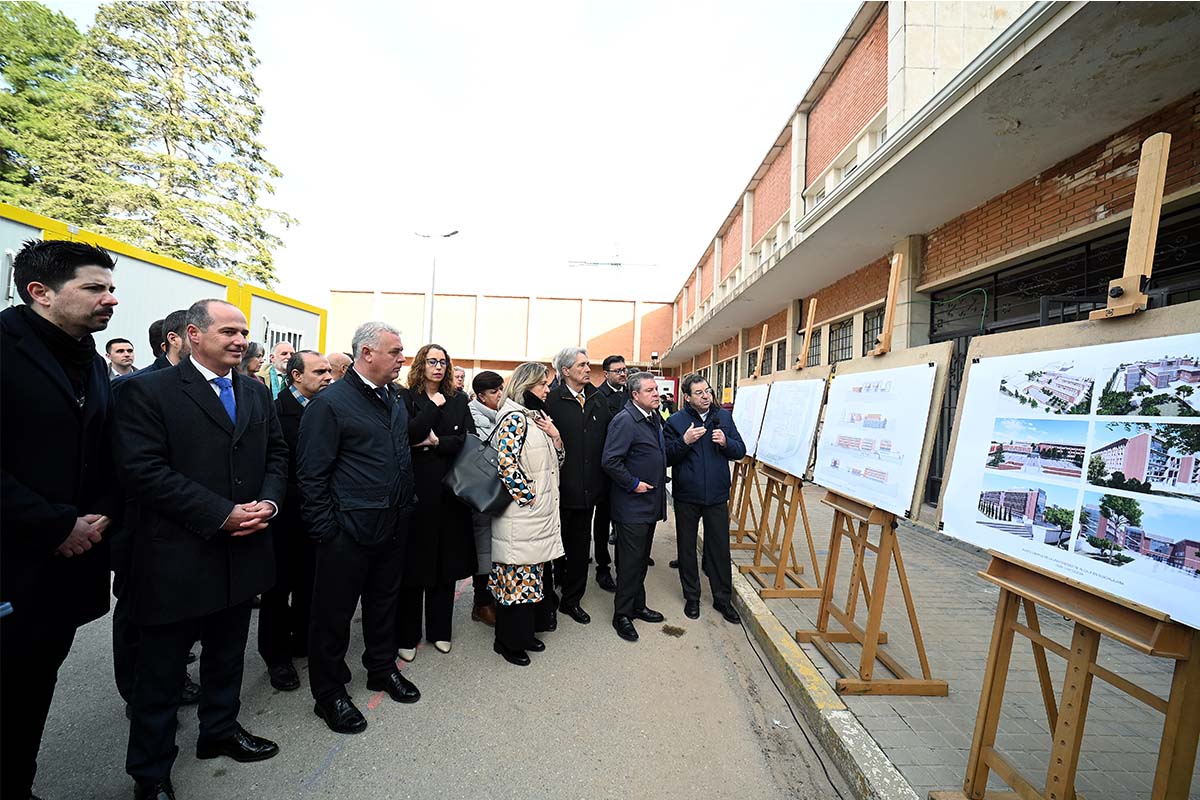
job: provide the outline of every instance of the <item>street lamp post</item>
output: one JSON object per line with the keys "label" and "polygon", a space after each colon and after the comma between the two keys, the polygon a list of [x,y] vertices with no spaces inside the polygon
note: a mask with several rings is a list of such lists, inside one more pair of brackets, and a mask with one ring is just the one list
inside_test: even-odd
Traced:
{"label": "street lamp post", "polygon": [[[436,242],[432,262],[430,288],[425,311],[425,340],[423,344],[432,344],[434,301],[436,286]],[[458,229],[447,233],[439,234],[428,234],[414,231],[415,236],[426,239],[446,239],[458,234]]]}

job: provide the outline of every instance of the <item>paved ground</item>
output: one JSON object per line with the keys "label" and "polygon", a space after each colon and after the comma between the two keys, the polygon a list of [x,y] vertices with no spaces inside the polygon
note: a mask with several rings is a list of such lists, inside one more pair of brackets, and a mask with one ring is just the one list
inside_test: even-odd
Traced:
{"label": "paved ground", "polygon": [[[975,574],[988,565],[985,553],[904,521],[900,531],[901,547],[934,677],[948,679],[951,693],[944,698],[870,696],[842,698],[921,798],[932,789],[956,789],[962,787],[999,590]],[[1093,688],[1075,787],[1090,800],[1127,800],[1149,797],[1164,716],[1096,679]],[[1030,647],[1024,638],[1016,638],[997,744],[1036,785],[1044,781],[1051,741]],[[1165,698],[1169,688],[1171,662],[1145,656],[1107,639],[1101,645],[1101,664]],[[898,583],[892,576],[883,623],[891,638],[887,648],[916,674],[920,673]],[[807,484],[805,494],[820,566],[824,567],[833,513],[819,501],[825,490]],[[814,627],[817,600],[768,600],[767,605],[788,631]],[[1039,617],[1043,632],[1060,643],[1070,644],[1071,624],[1062,618],[1043,613]],[[851,559],[848,545],[843,546],[837,600],[844,604]],[[839,677],[813,646],[801,646],[831,684]],[[1048,653],[1051,673],[1059,692],[1066,662]],[[857,664],[862,649],[856,645],[837,645],[849,662]],[[750,563],[753,552],[735,552],[735,562]],[[1200,763],[1193,779],[1194,792],[1200,792]],[[807,552],[797,550],[808,576]],[[990,789],[1006,788],[993,777]],[[925,509],[923,519],[935,519],[931,509]]]}
{"label": "paved ground", "polygon": [[[705,604],[700,621],[683,617],[676,573],[666,566],[675,549],[670,527],[660,533],[647,586],[650,605],[666,613],[669,628],[638,623],[643,639],[635,645],[620,640],[611,629],[611,596],[591,584],[584,602],[594,619],[586,628],[564,617],[557,632],[545,635],[548,648],[529,668],[511,667],[491,651],[491,630],[469,620],[469,593],[457,603],[455,648],[448,656],[425,647],[405,672],[423,691],[420,703],[405,707],[367,690],[358,661],[359,631],[355,631],[352,696],[368,718],[369,730],[358,736],[337,736],[314,716],[307,686],[291,694],[272,691],[253,646],[248,653],[241,720],[249,730],[280,742],[282,754],[267,763],[241,765],[226,759],[198,762],[193,755],[196,731],[195,707],[181,711],[180,747],[174,778],[180,798],[456,798],[482,796],[497,798],[827,798],[851,796],[827,757],[811,747],[741,628],[727,624]],[[133,789],[123,769],[128,727],[112,681],[108,619],[84,628],[63,671],[42,749],[36,793],[49,800],[128,797]]]}

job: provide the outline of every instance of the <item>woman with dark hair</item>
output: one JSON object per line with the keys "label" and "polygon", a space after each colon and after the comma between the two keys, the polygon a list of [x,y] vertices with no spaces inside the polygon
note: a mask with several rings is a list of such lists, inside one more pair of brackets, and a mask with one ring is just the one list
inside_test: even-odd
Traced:
{"label": "woman with dark hair", "polygon": [[247,343],[247,348],[237,369],[240,373],[261,383],[265,383],[262,377],[257,374],[261,367],[265,352],[264,346],[258,342],[251,341]]}
{"label": "woman with dark hair", "polygon": [[514,500],[491,522],[491,573],[488,585],[497,602],[494,651],[511,664],[522,666],[531,663],[526,651],[540,652],[546,648],[535,632],[549,629],[554,605],[545,599],[544,574],[549,562],[564,555],[559,508],[559,479],[565,452],[561,436],[543,407],[549,390],[550,372],[544,365],[531,362],[518,366],[510,379],[497,415],[495,442],[499,456],[499,475]]}
{"label": "woman with dark hair", "polygon": [[[492,627],[495,625],[495,602],[488,587],[488,580],[491,570],[491,515],[472,511],[473,527],[478,565],[473,581],[474,595],[471,618]],[[481,371],[471,380],[474,397],[470,400],[469,407],[478,437],[486,441],[496,426],[498,410],[504,401],[504,379],[495,371]]]}
{"label": "woman with dark hair", "polygon": [[455,389],[453,381],[453,365],[446,349],[431,343],[417,350],[408,374],[408,388],[400,392],[409,406],[409,432],[415,485],[418,501],[415,519],[407,549],[397,611],[397,641],[400,659],[412,662],[424,628],[424,637],[440,652],[449,653],[452,641],[452,614],[456,582],[477,572],[477,560],[470,508],[455,497],[441,482],[465,443],[467,433],[475,431],[466,394]]}

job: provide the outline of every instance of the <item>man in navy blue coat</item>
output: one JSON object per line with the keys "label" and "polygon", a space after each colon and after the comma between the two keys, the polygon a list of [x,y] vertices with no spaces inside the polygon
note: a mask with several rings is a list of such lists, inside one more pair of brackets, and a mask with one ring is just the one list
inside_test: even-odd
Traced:
{"label": "man in navy blue coat", "polygon": [[699,618],[700,586],[696,558],[696,541],[700,519],[704,524],[703,569],[708,578],[715,608],[731,623],[738,624],[741,620],[731,602],[732,593],[728,503],[730,488],[730,462],[745,457],[746,449],[729,412],[715,405],[710,387],[703,377],[694,373],[684,377],[681,388],[684,406],[665,422],[665,437],[669,462],[673,469],[673,496],[676,520],[679,572],[685,602],[684,613],[691,619]]}
{"label": "man in navy blue coat", "polygon": [[655,527],[658,521],[666,520],[666,448],[661,419],[658,412],[660,401],[654,376],[646,372],[638,372],[628,378],[630,400],[615,417],[609,427],[602,458],[603,468],[612,480],[610,499],[611,514],[617,536],[617,575],[613,625],[619,636],[629,641],[637,641],[638,635],[632,622],[634,618],[653,623],[661,622],[664,615],[647,607],[644,585]]}

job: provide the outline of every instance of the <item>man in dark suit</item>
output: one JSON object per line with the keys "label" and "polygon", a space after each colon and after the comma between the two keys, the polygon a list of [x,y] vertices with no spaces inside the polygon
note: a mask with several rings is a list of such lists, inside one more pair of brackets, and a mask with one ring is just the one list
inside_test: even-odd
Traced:
{"label": "man in dark suit", "polygon": [[609,426],[602,463],[612,482],[610,498],[612,515],[617,535],[617,587],[614,608],[613,626],[621,638],[636,642],[639,636],[631,620],[635,618],[652,623],[661,622],[665,617],[647,606],[644,585],[656,523],[666,519],[666,448],[658,411],[660,400],[654,376],[646,372],[638,372],[628,378],[630,400]]}
{"label": "man in dark suit", "polygon": [[302,415],[309,401],[330,385],[332,378],[330,363],[319,352],[302,350],[293,354],[287,366],[286,386],[275,399],[275,408],[289,452],[287,495],[278,517],[272,524],[272,537],[275,550],[276,585],[263,594],[259,616],[258,651],[267,666],[271,685],[282,692],[299,689],[300,681],[292,658],[307,656],[310,609],[313,585],[314,555],[313,545],[301,522],[301,495],[296,478],[296,456]]}
{"label": "man in dark suit", "polygon": [[[560,471],[560,504],[561,534],[565,555],[564,568],[558,571],[561,595],[558,610],[582,624],[590,623],[590,617],[580,604],[586,590],[593,517],[597,502],[608,490],[607,480],[601,465],[606,433],[612,417],[603,396],[589,381],[590,369],[587,352],[581,348],[570,347],[560,351],[552,361],[560,380],[557,388],[550,390],[545,402],[546,410],[561,433],[566,455]],[[608,570],[606,546],[603,553],[605,559],[604,570]]]}
{"label": "man in dark suit", "polygon": [[344,688],[352,677],[345,662],[353,616],[361,598],[365,651],[361,660],[368,673],[367,688],[386,691],[396,702],[415,703],[421,694],[397,669],[396,615],[410,520],[416,507],[407,407],[393,384],[405,359],[398,330],[382,322],[369,322],[359,326],[352,339],[356,360],[343,378],[314,398],[306,408],[300,427],[297,470],[304,524],[316,543],[316,566],[309,640],[309,676],[315,711],[335,733],[355,734],[368,725]]}
{"label": "man in dark suit", "polygon": [[[615,592],[616,588],[610,569],[612,559],[609,552],[609,544],[615,544],[609,501],[609,492],[606,487],[597,503],[593,523],[593,546],[595,555],[597,584],[606,591]],[[615,417],[628,401],[627,381],[628,370],[624,357],[618,353],[606,357],[602,363],[604,374],[604,381],[598,386],[598,390],[607,403],[611,417]]]}
{"label": "man in dark suit", "polygon": [[202,642],[198,758],[230,757],[243,762],[274,757],[279,746],[246,732],[237,721],[252,598],[274,585],[274,554],[268,523],[281,506],[286,492],[287,448],[266,386],[235,372],[247,346],[248,326],[239,308],[221,300],[201,300],[188,309],[187,335],[192,355],[174,366],[128,382],[116,412],[120,476],[129,500],[127,519],[135,543],[131,582],[135,619],[141,630],[126,769],[137,783],[136,798],[175,798],[169,775],[178,750],[175,744],[176,716],[188,650],[197,638]]}
{"label": "man in dark suit", "polygon": [[[127,591],[133,558],[133,538],[126,525],[110,532],[111,565],[113,573],[112,592],[116,600],[113,610],[112,630],[113,634],[114,676],[120,696],[126,702],[126,715],[130,714],[139,635],[139,629],[133,618],[133,592]],[[119,401],[125,387],[131,381],[173,366],[189,353],[186,336],[187,309],[172,312],[157,323],[157,334],[150,332],[151,341],[157,336],[162,340],[152,350],[159,354],[151,365],[133,374],[116,378],[112,383],[114,401]],[[187,705],[199,702],[200,688],[185,672],[185,680],[180,703]]]}
{"label": "man in dark suit", "polygon": [[703,568],[708,577],[715,608],[729,623],[738,624],[742,620],[733,606],[729,536],[730,463],[745,457],[746,448],[730,413],[716,406],[708,383],[701,375],[693,373],[683,377],[681,391],[686,406],[666,420],[664,428],[669,463],[673,467],[672,482],[676,524],[678,565],[684,600],[684,614],[693,620],[699,617],[700,584],[696,560],[696,544],[700,519],[704,523]]}
{"label": "man in dark suit", "polygon": [[70,649],[77,627],[103,616],[108,610],[108,553],[103,537],[120,504],[109,457],[111,392],[104,361],[97,355],[92,334],[106,328],[117,304],[112,283],[113,260],[105,251],[79,242],[30,240],[15,257],[13,278],[23,304],[0,312],[0,443],[2,458],[2,490],[0,502],[0,600],[12,603],[13,613],[0,622],[0,737],[3,748],[0,797],[30,798],[39,746],[59,670]]}

